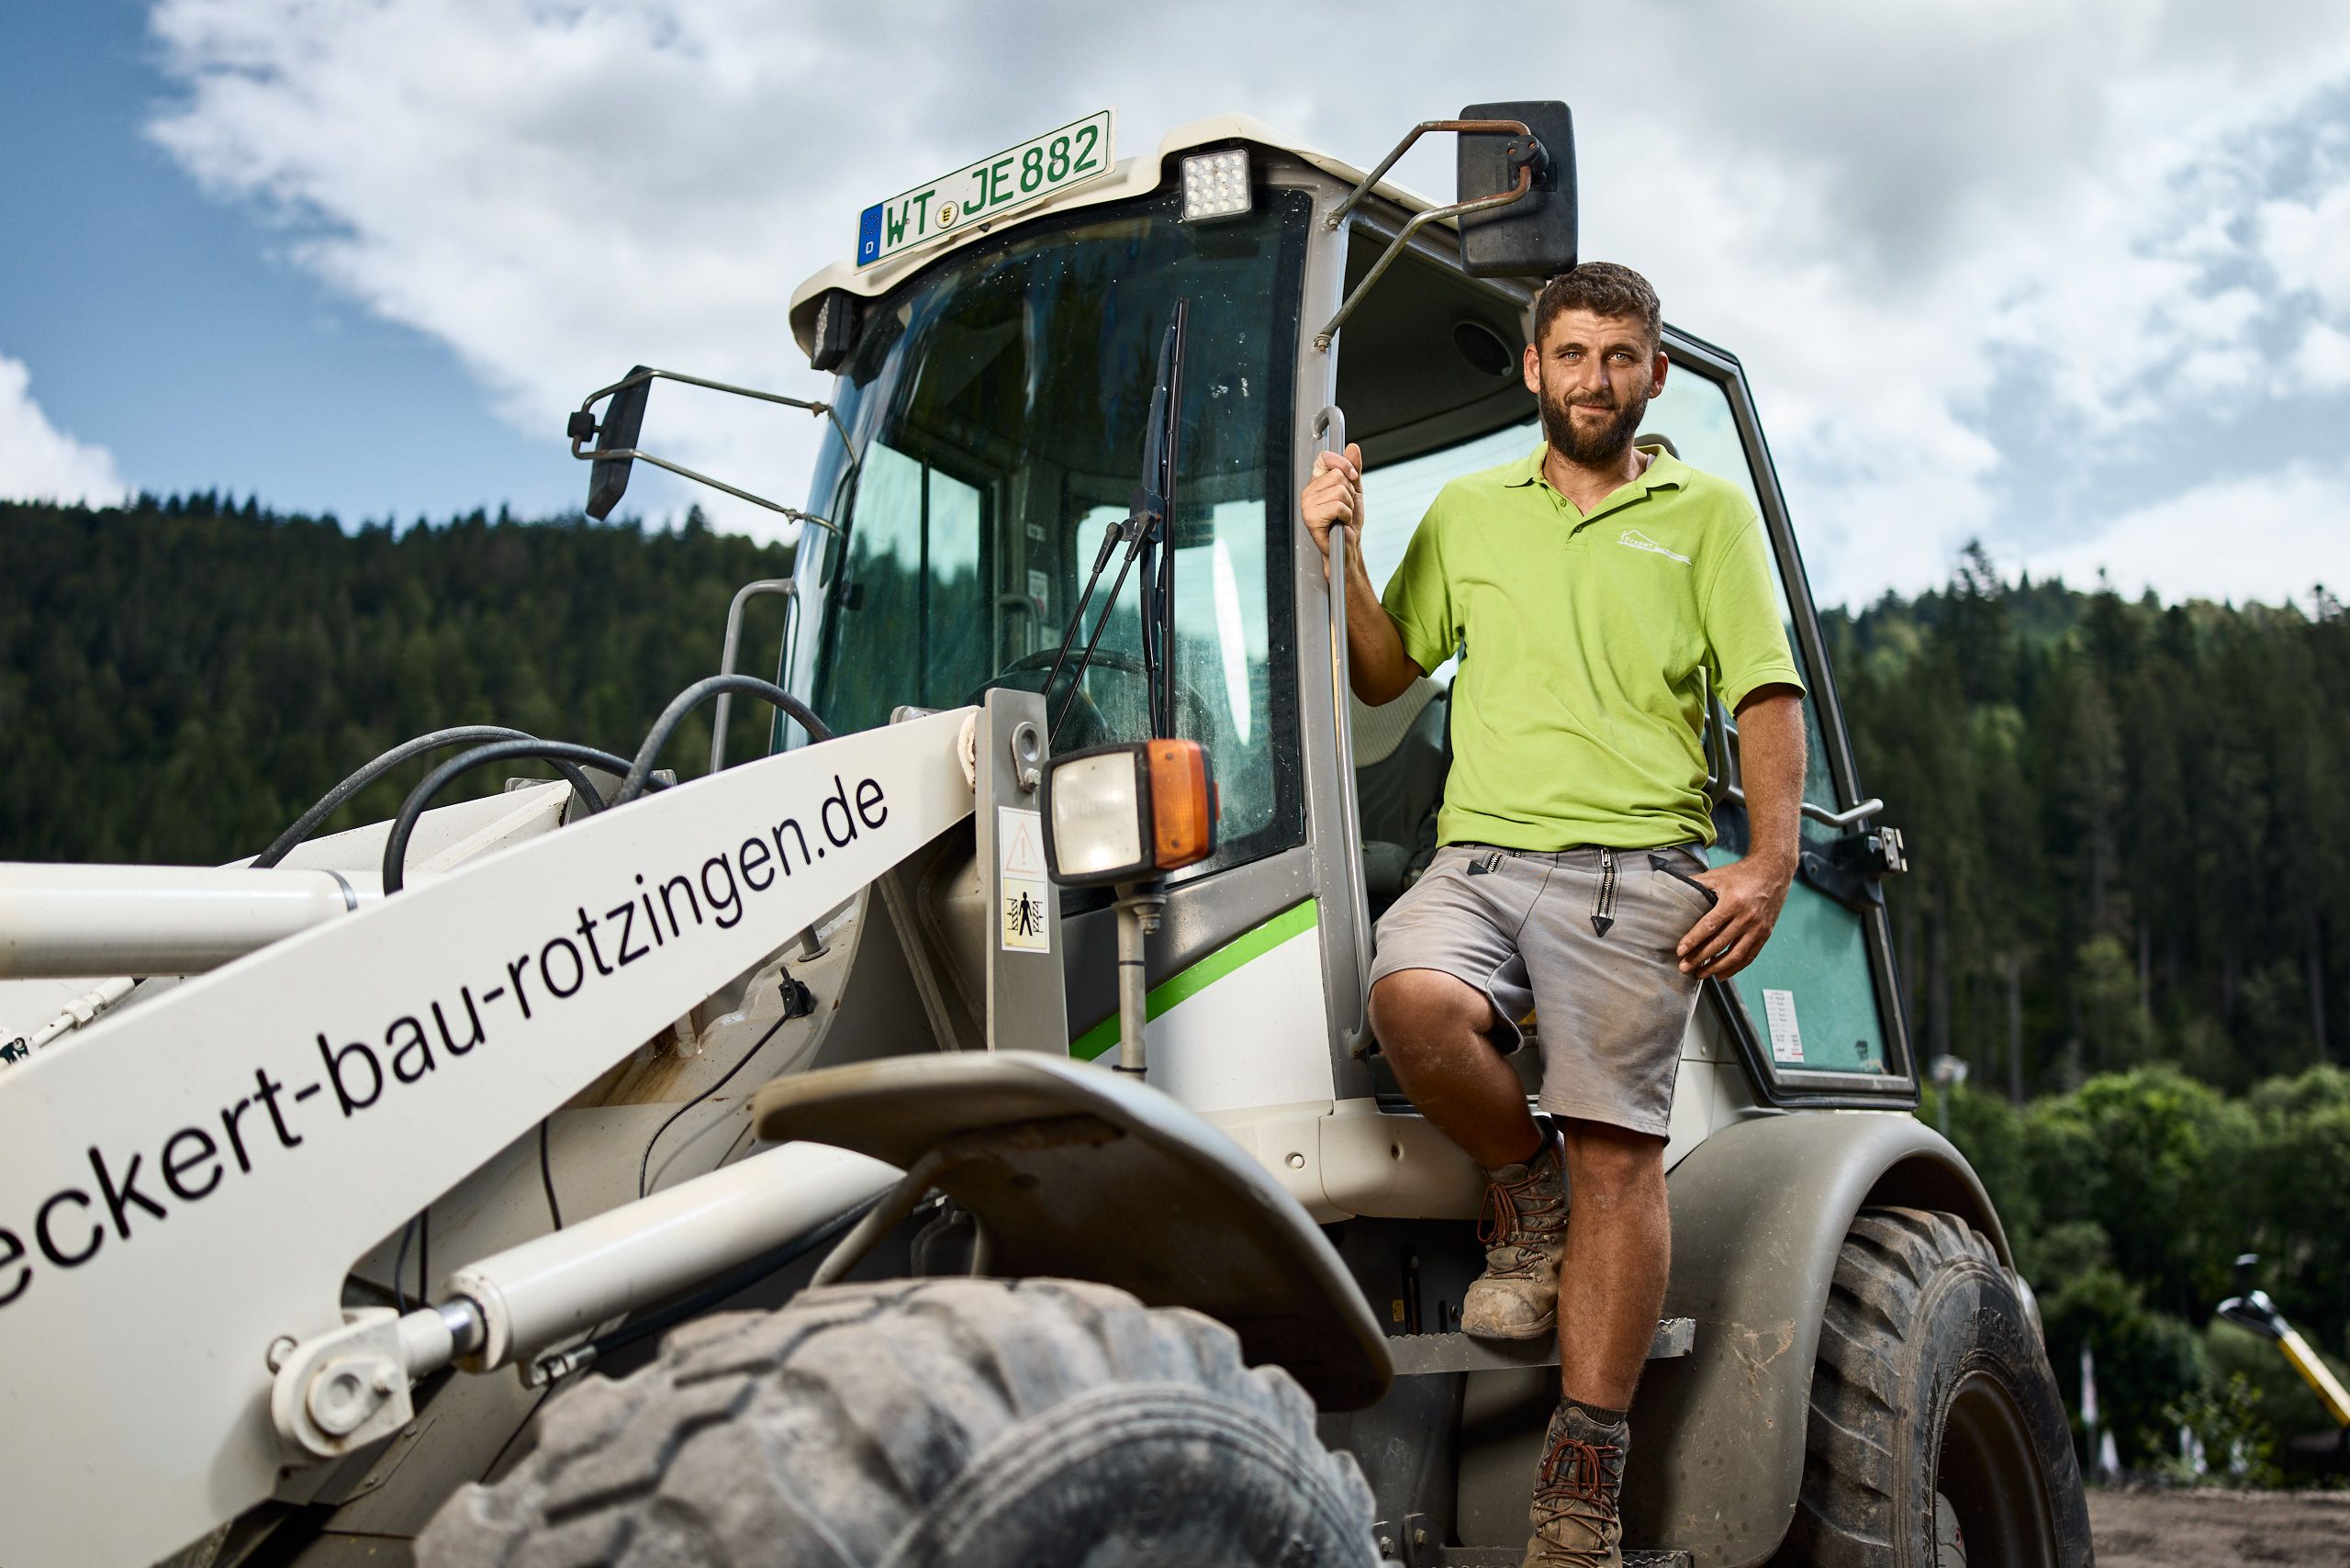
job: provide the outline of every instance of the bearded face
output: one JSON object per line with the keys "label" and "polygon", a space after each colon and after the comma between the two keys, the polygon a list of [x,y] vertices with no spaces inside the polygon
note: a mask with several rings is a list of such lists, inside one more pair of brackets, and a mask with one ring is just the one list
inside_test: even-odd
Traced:
{"label": "bearded face", "polygon": [[1536,396],[1549,447],[1567,462],[1583,468],[1614,471],[1624,464],[1651,399],[1662,390],[1668,365],[1649,323],[1636,316],[1606,315],[1572,305],[1559,310],[1541,329],[1539,348],[1530,343],[1523,355],[1524,386]]}
{"label": "bearded face", "polygon": [[1606,387],[1579,387],[1571,391],[1557,385],[1545,364],[1539,396],[1541,418],[1549,444],[1571,463],[1584,466],[1605,466],[1621,459],[1636,435],[1651,398],[1644,379],[1628,392],[1612,392]]}

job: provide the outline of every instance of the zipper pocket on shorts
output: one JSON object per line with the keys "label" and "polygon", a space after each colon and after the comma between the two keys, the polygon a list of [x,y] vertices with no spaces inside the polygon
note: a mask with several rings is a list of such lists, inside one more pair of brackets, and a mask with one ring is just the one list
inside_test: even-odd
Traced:
{"label": "zipper pocket on shorts", "polygon": [[1675,868],[1671,857],[1662,852],[1651,852],[1649,857],[1649,862],[1653,869],[1680,881],[1703,898],[1709,911],[1718,903],[1719,894],[1710,887],[1695,879],[1691,875]]}

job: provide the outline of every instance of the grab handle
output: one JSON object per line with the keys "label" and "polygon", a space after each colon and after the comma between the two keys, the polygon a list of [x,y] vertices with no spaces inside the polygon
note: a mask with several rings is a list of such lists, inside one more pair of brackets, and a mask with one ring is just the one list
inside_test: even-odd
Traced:
{"label": "grab handle", "polygon": [[[1360,1056],[1367,1047],[1367,988],[1371,958],[1370,920],[1363,868],[1351,735],[1346,582],[1348,534],[1346,526],[1334,521],[1328,532],[1328,625],[1342,857],[1350,904],[1356,969],[1353,1019],[1344,1031],[1351,1055]],[[1343,453],[1346,446],[1345,417],[1338,406],[1329,404],[1317,412],[1311,429],[1321,451]]]}

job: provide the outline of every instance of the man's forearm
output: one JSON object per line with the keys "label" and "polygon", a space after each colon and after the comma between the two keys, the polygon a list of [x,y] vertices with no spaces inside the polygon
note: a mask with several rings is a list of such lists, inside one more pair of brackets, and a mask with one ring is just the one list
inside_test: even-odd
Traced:
{"label": "man's forearm", "polygon": [[1375,707],[1399,696],[1423,671],[1404,650],[1395,622],[1385,610],[1362,566],[1359,554],[1349,554],[1347,565],[1347,624],[1349,683],[1357,698]]}
{"label": "man's forearm", "polygon": [[1750,697],[1738,712],[1740,767],[1750,830],[1748,857],[1790,878],[1796,868],[1799,847],[1799,823],[1807,762],[1802,698],[1789,688],[1768,688]]}
{"label": "man's forearm", "polygon": [[1738,711],[1740,765],[1749,828],[1749,851],[1740,859],[1696,875],[1717,896],[1715,906],[1694,924],[1676,946],[1683,972],[1718,980],[1736,974],[1752,961],[1769,939],[1797,866],[1800,812],[1807,754],[1801,696],[1783,685],[1751,693]]}

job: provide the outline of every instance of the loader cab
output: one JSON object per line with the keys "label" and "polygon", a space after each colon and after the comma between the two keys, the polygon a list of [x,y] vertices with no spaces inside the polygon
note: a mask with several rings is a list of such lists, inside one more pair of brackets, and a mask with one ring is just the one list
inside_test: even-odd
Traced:
{"label": "loader cab", "polygon": [[[1415,213],[1412,199],[1385,186],[1337,214],[1360,175],[1234,120],[1179,131],[1094,191],[867,275],[835,267],[801,288],[792,316],[803,345],[839,373],[832,398],[845,439],[826,442],[808,506],[835,525],[804,533],[781,680],[840,731],[879,725],[901,705],[957,706],[994,684],[1040,689],[1080,596],[1105,522],[1126,513],[1139,477],[1158,341],[1179,298],[1191,311],[1178,428],[1181,483],[1173,516],[1175,732],[1207,747],[1224,801],[1216,854],[1176,876],[1151,962],[1154,1030],[1182,1038],[1153,1055],[1152,1081],[1208,1114],[1277,1102],[1372,1102],[1383,1088],[1363,1008],[1373,920],[1427,863],[1449,759],[1449,665],[1383,709],[1367,710],[1334,685],[1331,605],[1319,555],[1297,521],[1294,498],[1315,455],[1316,415],[1335,404],[1365,452],[1371,526],[1362,548],[1374,582],[1393,571],[1426,504],[1449,479],[1524,455],[1539,433],[1517,369],[1538,281],[1470,276],[1453,231],[1424,226],[1326,346],[1316,336]],[[1769,525],[1790,635],[1812,694],[1807,872],[1764,959],[1717,993],[1714,1028],[1743,1054],[1762,1101],[1881,1103],[1914,1096],[1882,908],[1844,813],[1861,800],[1801,565],[1737,362],[1697,339],[1667,330],[1674,372],[1648,420],[1688,461],[1739,483]],[[1055,751],[1147,734],[1139,618],[1131,584],[1118,598]],[[1115,1040],[1113,935],[1103,893],[1063,891],[1069,1015],[1076,1055],[1097,1056]],[[1226,148],[1248,154],[1248,210],[1196,221],[1182,204],[1184,160]],[[1733,722],[1717,712],[1709,737],[1723,859],[1743,846]],[[1192,1006],[1214,985],[1232,1005]],[[1277,1064],[1253,1042],[1282,1037]]]}
{"label": "loader cab", "polygon": [[[1195,370],[1179,424],[1182,482],[1173,523],[1178,733],[1208,745],[1224,797],[1221,845],[1208,872],[1248,864],[1303,838],[1293,688],[1286,668],[1294,630],[1281,500],[1289,487],[1288,419],[1305,201],[1273,199],[1201,242],[1170,197],[1155,196],[1026,224],[954,253],[867,309],[834,397],[857,453],[830,443],[816,485],[845,537],[815,532],[800,561],[800,628],[786,673],[837,729],[871,728],[901,704],[949,708],[996,684],[1040,690],[1085,586],[1105,524],[1126,515],[1139,476],[1159,336],[1178,299],[1189,301]],[[1060,752],[1148,733],[1136,598],[1131,582],[1114,600],[1097,591],[1088,622],[1109,602],[1111,618],[1053,745]]]}

